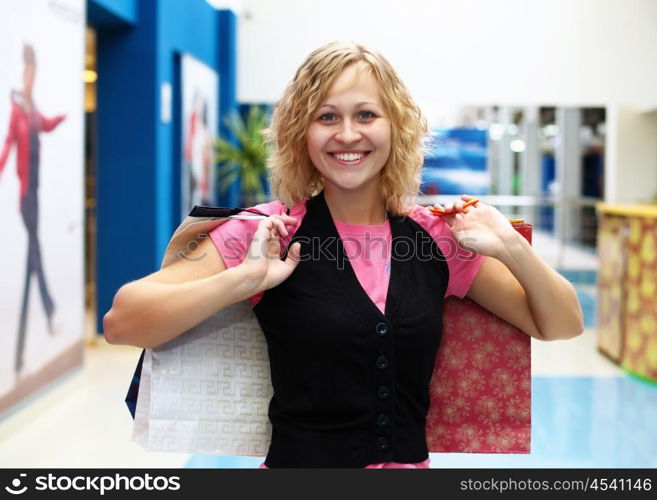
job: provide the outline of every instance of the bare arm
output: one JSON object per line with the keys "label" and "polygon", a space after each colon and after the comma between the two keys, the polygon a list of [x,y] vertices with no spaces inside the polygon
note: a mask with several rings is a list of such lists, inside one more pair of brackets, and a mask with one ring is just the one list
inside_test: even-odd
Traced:
{"label": "bare arm", "polygon": [[66,115],[58,115],[54,117],[50,118],[45,117],[40,114],[40,119],[41,117],[40,123],[41,125],[40,130],[44,132],[49,132],[58,126],[61,122],[65,120]]}
{"label": "bare arm", "polygon": [[[544,340],[556,340],[573,338],[583,332],[582,312],[573,286],[544,262],[521,235],[515,231],[502,214],[491,206],[480,203],[477,207],[468,209],[467,213],[456,215],[448,221],[456,238],[470,248],[486,256],[467,296],[483,307],[537,339]],[[470,197],[465,196],[455,204],[460,208]]]}
{"label": "bare arm", "polygon": [[221,257],[210,238],[206,238],[190,256],[190,260],[181,260],[155,273],[122,286],[116,294],[111,309],[104,315],[103,328],[105,337],[109,343],[134,345],[140,347],[151,348],[171,340],[221,309],[249,296],[253,286],[241,273],[239,267],[227,270]]}
{"label": "bare arm", "polygon": [[255,234],[247,255],[242,264],[227,270],[224,261],[210,238],[205,238],[199,246],[185,258],[157,272],[122,286],[114,297],[112,307],[104,317],[103,322],[104,335],[109,343],[134,345],[141,347],[150,348],[166,343],[226,307],[276,285],[286,279],[298,263],[298,243],[294,252],[289,252],[287,260],[281,261],[279,257],[280,246],[273,244],[262,244],[269,238],[287,234],[284,224],[290,225],[296,219],[286,216],[273,216],[262,221]]}
{"label": "bare arm", "polygon": [[583,330],[581,309],[574,289],[570,283],[544,263],[532,250],[527,242],[519,235],[516,248],[509,248],[509,256],[504,263],[492,257],[486,257],[468,293],[468,297],[499,317],[507,321],[534,338],[541,340],[555,340],[568,339],[580,334]]}

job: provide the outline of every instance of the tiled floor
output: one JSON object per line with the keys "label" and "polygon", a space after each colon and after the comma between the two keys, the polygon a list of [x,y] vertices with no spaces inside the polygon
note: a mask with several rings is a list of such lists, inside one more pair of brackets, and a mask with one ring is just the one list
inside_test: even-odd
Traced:
{"label": "tiled floor", "polygon": [[[544,342],[532,341],[532,453],[525,455],[447,454],[431,454],[431,465],[436,468],[469,467],[657,467],[657,386],[629,377],[596,350],[595,319],[595,287],[585,279],[576,287],[584,310],[587,329],[583,335],[571,341]],[[242,468],[257,467],[263,459],[256,457],[224,457],[146,452],[131,441],[131,417],[122,401],[140,351],[134,348],[109,346],[101,338],[87,349],[85,366],[26,403],[0,421],[0,467],[211,467]]]}
{"label": "tiled floor", "polygon": [[[544,343],[534,341],[532,348],[533,395],[532,454],[526,455],[430,454],[433,467],[657,467],[657,386],[628,377],[595,350],[595,331],[590,329],[575,340]],[[256,457],[223,457],[146,452],[130,441],[131,419],[123,403],[126,388],[139,353],[137,349],[112,346],[100,342],[88,349],[85,367],[71,375],[0,422],[0,467],[256,467],[262,460]]]}
{"label": "tiled floor", "polygon": [[[556,377],[540,376],[533,379],[532,432],[532,452],[528,454],[430,454],[432,468],[642,468],[657,467],[657,433],[654,428],[657,417],[657,388],[622,376],[586,377]],[[187,467],[243,468],[257,467],[262,459],[249,457],[220,457],[195,454],[187,463]]]}
{"label": "tiled floor", "polygon": [[101,337],[96,344],[87,348],[84,367],[35,397],[0,422],[0,467],[32,468],[69,467],[89,468],[100,467],[181,467],[188,461],[187,455],[148,452],[131,442],[131,417],[123,401],[130,380],[140,352],[137,348],[110,346]]}
{"label": "tiled floor", "polygon": [[[627,376],[606,358],[597,353],[595,346],[595,331],[590,329],[577,339],[549,343],[532,341],[532,450],[530,454],[430,454],[431,467],[442,468],[522,468],[543,467],[552,468],[657,467],[657,386]],[[187,467],[256,467],[262,462],[261,458],[193,455],[187,463]]]}

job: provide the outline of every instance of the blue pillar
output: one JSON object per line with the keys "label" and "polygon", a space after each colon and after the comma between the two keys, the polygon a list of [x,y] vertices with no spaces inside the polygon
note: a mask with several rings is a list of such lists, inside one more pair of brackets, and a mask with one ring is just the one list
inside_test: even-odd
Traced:
{"label": "blue pillar", "polygon": [[[217,65],[219,69],[220,79],[219,118],[220,122],[219,133],[222,138],[234,139],[223,121],[233,112],[237,112],[236,84],[237,78],[237,49],[236,45],[237,37],[237,17],[231,10],[218,10],[218,41],[219,45]],[[221,206],[237,206],[239,195],[239,179],[237,179],[226,193],[219,193],[217,203]]]}
{"label": "blue pillar", "polygon": [[98,29],[98,46],[97,121],[98,125],[97,178],[97,329],[102,332],[102,317],[111,307],[113,296],[121,285],[140,277],[152,269],[155,246],[154,215],[155,175],[155,100],[153,91],[155,84],[155,20],[151,13],[153,0],[143,0],[138,3],[138,23],[128,28]]}
{"label": "blue pillar", "polygon": [[[97,28],[98,52],[97,114],[98,126],[97,187],[97,329],[102,332],[102,317],[111,307],[113,297],[120,286],[157,270],[170,237],[180,220],[180,173],[181,149],[180,104],[180,55],[188,53],[216,70],[220,77],[219,104],[221,121],[235,106],[235,41],[236,17],[231,11],[216,11],[204,0],[89,0],[90,23]],[[171,121],[162,121],[162,84],[172,86]],[[234,189],[230,201],[236,199],[238,189]]]}

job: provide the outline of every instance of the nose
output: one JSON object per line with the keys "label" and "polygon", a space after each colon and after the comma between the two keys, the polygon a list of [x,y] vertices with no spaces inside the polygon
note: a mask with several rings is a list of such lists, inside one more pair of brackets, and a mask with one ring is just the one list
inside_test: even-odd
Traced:
{"label": "nose", "polygon": [[338,131],[336,135],[336,140],[346,144],[353,144],[361,140],[362,135],[359,129],[359,125],[352,120],[347,118],[343,120]]}

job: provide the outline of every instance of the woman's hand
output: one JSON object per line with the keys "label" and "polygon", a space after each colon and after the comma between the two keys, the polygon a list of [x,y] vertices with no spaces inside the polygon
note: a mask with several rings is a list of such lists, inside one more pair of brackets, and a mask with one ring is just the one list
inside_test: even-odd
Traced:
{"label": "woman's hand", "polygon": [[573,286],[538,257],[528,242],[515,230],[506,217],[493,207],[480,202],[464,209],[462,205],[473,198],[465,195],[454,203],[444,207],[446,221],[449,225],[453,236],[462,247],[493,258],[485,258],[471,286],[467,296],[481,306],[535,338],[542,340],[568,339],[579,335],[583,330],[582,312]]}
{"label": "woman's hand", "polygon": [[240,265],[245,272],[254,282],[255,289],[254,294],[275,287],[289,277],[299,262],[300,248],[300,243],[296,242],[289,248],[287,257],[284,261],[280,259],[281,246],[279,238],[289,236],[286,226],[294,226],[297,222],[296,218],[286,215],[272,215],[260,222],[252,240],[251,244],[243,261]]}
{"label": "woman's hand", "polygon": [[493,207],[480,202],[473,206],[463,208],[464,203],[474,198],[464,194],[461,199],[444,207],[444,211],[449,215],[443,217],[450,227],[453,235],[462,248],[485,255],[497,258],[504,261],[509,245],[512,245],[518,241],[518,234],[506,217]]}

